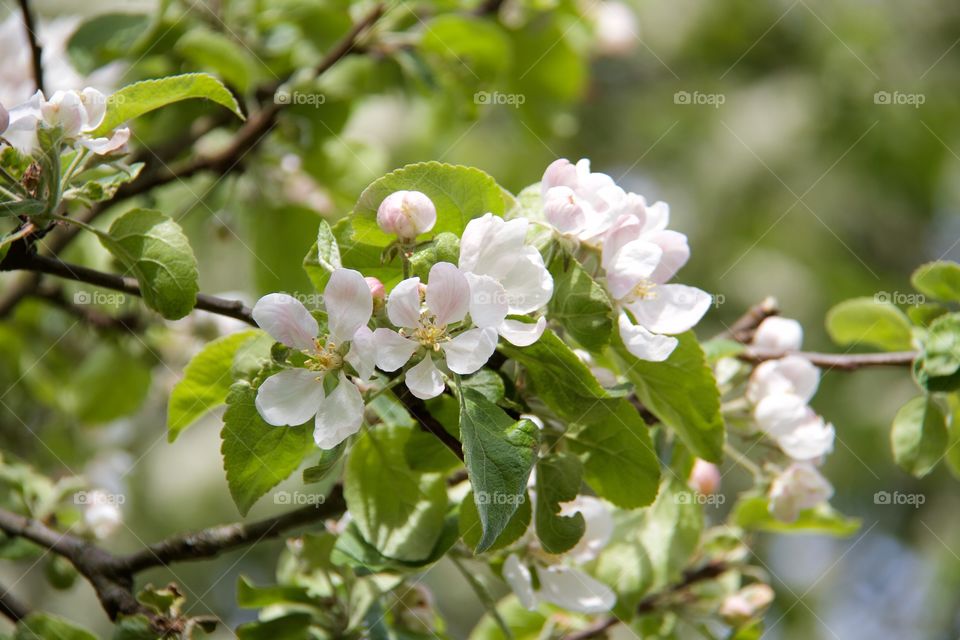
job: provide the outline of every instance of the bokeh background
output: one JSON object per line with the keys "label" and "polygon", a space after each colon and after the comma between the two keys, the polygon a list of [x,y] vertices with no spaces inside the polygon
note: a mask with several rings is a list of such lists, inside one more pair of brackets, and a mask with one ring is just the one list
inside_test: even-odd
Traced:
{"label": "bokeh background", "polygon": [[[317,217],[340,218],[369,181],[410,161],[435,160],[479,166],[514,192],[536,180],[555,157],[585,158],[632,190],[670,203],[674,227],[688,234],[694,255],[679,279],[716,294],[717,303],[697,332],[711,336],[767,295],[776,296],[785,315],[801,320],[809,349],[834,350],[822,326],[825,311],[852,296],[880,296],[910,306],[909,273],[923,261],[960,257],[960,4],[943,0],[769,0],[631,0],[620,6],[586,0],[577,10],[591,19],[564,18],[536,38],[512,37],[510,63],[497,64],[500,42],[489,41],[492,54],[457,47],[459,62],[424,74],[401,37],[370,58],[349,60],[323,81],[324,105],[297,105],[242,179],[203,177],[158,193],[154,205],[179,217],[201,260],[202,290],[254,298],[267,291],[309,289],[298,265],[315,232]],[[226,329],[210,318],[147,327],[141,337],[101,336],[41,302],[28,301],[0,325],[2,383],[0,438],[3,453],[32,461],[50,475],[86,474],[100,485],[124,494],[126,526],[108,541],[112,549],[132,549],[176,530],[236,520],[219,458],[219,416],[210,416],[171,445],[165,440],[165,395],[205,336]],[[824,469],[836,488],[835,507],[862,520],[861,532],[845,540],[816,536],[759,536],[753,549],[777,591],[764,638],[946,639],[960,635],[960,485],[943,466],[920,482],[894,466],[888,428],[898,406],[917,393],[906,370],[866,370],[855,373],[827,372],[813,407],[837,427],[837,447]],[[327,2],[316,16],[292,0],[258,8],[267,17],[251,27],[249,2],[167,3],[163,23],[171,28],[140,58],[77,71],[107,86],[175,71],[205,68],[176,44],[190,29],[230,29],[278,69],[270,53],[287,47],[291,59],[309,60],[324,49],[328,35],[304,25],[328,11],[338,26],[347,20],[347,5]],[[233,626],[255,615],[234,605],[236,578],[271,581],[279,541],[145,576],[156,585],[175,580],[186,587],[193,612],[213,611]],[[43,565],[0,564],[0,578],[23,597],[103,631],[107,623],[88,588],[53,592],[43,579]],[[36,1],[50,38],[66,38],[92,11],[156,15],[152,3]],[[466,634],[482,610],[457,572],[442,563],[426,577],[458,638]],[[0,26],[0,101],[9,106],[30,92],[27,59],[15,15]],[[148,121],[134,130],[142,145],[163,142],[183,119],[209,117],[210,108],[195,105]],[[144,403],[133,415],[118,418],[83,392],[84,382],[105,375],[115,383],[111,393]],[[878,490],[922,495],[921,506],[876,504]],[[509,2],[500,10],[507,23],[550,4]],[[73,258],[109,266],[93,243],[73,246]],[[513,97],[514,104],[489,104],[474,98],[474,89]],[[253,518],[283,509],[266,498],[252,510]],[[103,26],[102,60],[119,41]],[[731,496],[743,482],[735,469],[723,481]],[[419,49],[422,59],[445,54],[437,44]],[[417,32],[413,17],[398,22]],[[429,21],[428,2],[417,13]],[[197,144],[217,145],[216,134]]]}

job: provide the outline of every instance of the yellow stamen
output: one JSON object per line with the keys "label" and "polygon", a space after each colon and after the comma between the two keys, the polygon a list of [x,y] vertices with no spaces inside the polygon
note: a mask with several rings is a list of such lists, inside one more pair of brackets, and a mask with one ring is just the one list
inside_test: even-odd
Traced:
{"label": "yellow stamen", "polygon": [[318,338],[314,339],[315,348],[314,352],[304,352],[307,356],[306,366],[309,370],[321,372],[326,372],[338,369],[343,366],[343,358],[337,349],[337,345],[331,341],[325,342]]}

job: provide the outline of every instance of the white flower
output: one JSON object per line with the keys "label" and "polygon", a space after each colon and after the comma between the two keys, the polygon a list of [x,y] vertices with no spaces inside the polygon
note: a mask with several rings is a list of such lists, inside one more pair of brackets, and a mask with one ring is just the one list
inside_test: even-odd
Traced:
{"label": "white flower", "polygon": [[81,91],[56,91],[49,100],[41,99],[40,106],[41,120],[44,125],[51,128],[60,127],[67,140],[74,140],[98,154],[104,155],[121,149],[129,141],[130,132],[128,128],[117,129],[110,137],[91,138],[89,134],[100,126],[106,113],[107,99],[101,92],[88,86]]}
{"label": "white flower", "polygon": [[[385,371],[396,371],[419,352],[424,353],[421,361],[406,372],[405,383],[416,398],[427,399],[439,395],[444,389],[444,376],[434,363],[434,356],[442,356],[451,372],[468,375],[481,368],[494,352],[497,342],[497,326],[501,324],[507,313],[507,303],[471,299],[471,288],[465,274],[451,263],[439,262],[431,268],[427,284],[424,288],[417,277],[406,279],[397,284],[388,297],[386,306],[388,318],[400,331],[380,327],[373,333],[376,350],[376,366]],[[466,329],[464,322],[468,313],[476,327]]]}
{"label": "white flower", "polygon": [[377,223],[384,232],[398,236],[403,241],[410,242],[421,234],[430,231],[436,223],[437,215],[435,206],[428,196],[418,191],[397,191],[386,197],[379,206],[377,214]]}
{"label": "white flower", "polygon": [[[338,269],[333,272],[324,292],[324,303],[328,316],[328,335],[320,339],[318,323],[301,302],[285,294],[269,294],[258,301],[253,310],[254,320],[276,340],[307,355],[306,368],[285,369],[264,381],[257,392],[256,407],[265,421],[273,426],[296,426],[315,416],[314,440],[321,448],[330,449],[358,431],[362,423],[364,404],[359,389],[348,379],[344,369],[344,362],[351,364],[361,380],[367,380],[372,376],[375,362],[372,331],[367,327],[373,304],[369,286],[361,274],[350,269]],[[338,385],[328,395],[324,394],[324,381],[329,373],[335,376]]]}
{"label": "white flower", "polygon": [[748,383],[747,396],[753,403],[758,403],[766,397],[779,394],[788,394],[800,397],[803,402],[808,402],[816,392],[819,382],[819,370],[806,359],[795,355],[791,355],[778,359],[765,361],[755,368]]}
{"label": "white flower", "polygon": [[97,539],[102,539],[108,537],[122,524],[122,514],[116,499],[99,489],[85,493],[85,507],[83,513],[84,523]]}
{"label": "white flower", "polygon": [[755,331],[752,342],[754,346],[778,352],[796,351],[800,349],[803,338],[803,330],[801,324],[795,320],[776,316],[772,316],[763,320]]}
{"label": "white flower", "polygon": [[569,516],[580,513],[584,516],[585,528],[583,535],[576,545],[565,554],[569,560],[577,564],[581,564],[594,560],[608,543],[613,533],[614,527],[613,513],[607,503],[598,498],[591,496],[578,495],[574,500],[561,504],[560,516]]}
{"label": "white flower", "polygon": [[510,554],[503,565],[503,575],[522,605],[530,610],[536,609],[540,601],[546,601],[567,610],[590,614],[607,612],[612,609],[616,601],[616,595],[611,589],[579,569],[561,565],[554,565],[547,567],[534,566],[539,584],[539,589],[534,590],[531,569],[521,561],[517,555]]}
{"label": "white flower", "polygon": [[785,522],[795,522],[802,510],[813,508],[829,500],[833,493],[833,488],[812,464],[800,462],[792,464],[774,480],[770,492],[770,512],[778,519]]}
{"label": "white flower", "polygon": [[[508,221],[490,213],[470,221],[463,232],[460,244],[459,268],[466,274],[477,313],[483,312],[485,306],[488,316],[486,326],[494,326],[499,334],[516,346],[528,346],[539,339],[546,327],[546,319],[541,315],[534,324],[512,319],[505,319],[505,315],[524,315],[536,312],[546,306],[553,293],[553,280],[538,250],[526,242],[528,221],[522,217]],[[471,312],[475,323],[480,324],[484,320],[476,315],[472,305]],[[507,313],[499,315],[504,308]]]}
{"label": "white flower", "polygon": [[608,174],[590,172],[590,160],[582,159],[573,165],[566,159],[558,159],[548,166],[541,180],[541,192],[546,220],[562,234],[574,237],[587,244],[596,245],[603,234],[617,217],[627,195]]}
{"label": "white flower", "polygon": [[599,2],[594,11],[595,29],[598,47],[601,53],[611,56],[623,56],[635,49],[639,41],[639,30],[636,16],[632,8],[625,3],[613,0]]}

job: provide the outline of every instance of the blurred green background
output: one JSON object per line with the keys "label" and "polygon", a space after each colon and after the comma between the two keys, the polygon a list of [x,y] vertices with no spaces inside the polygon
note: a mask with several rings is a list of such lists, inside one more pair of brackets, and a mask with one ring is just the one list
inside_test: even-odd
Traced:
{"label": "blurred green background", "polygon": [[[419,78],[400,47],[399,61],[349,59],[325,80],[326,105],[297,107],[244,180],[203,178],[163,191],[155,204],[185,225],[201,262],[202,290],[256,296],[271,289],[306,290],[299,267],[319,215],[339,218],[369,181],[410,161],[439,160],[481,167],[514,192],[535,181],[556,157],[585,158],[629,189],[671,204],[673,226],[689,235],[694,255],[678,279],[717,294],[717,303],[697,332],[710,337],[768,294],[777,297],[784,314],[804,323],[808,349],[837,350],[826,338],[822,316],[833,304],[853,296],[880,296],[908,303],[910,271],[925,260],[960,257],[960,5],[942,0],[808,0],[784,1],[634,0],[628,3],[637,25],[613,15],[598,44],[591,25],[568,15],[536,39],[515,37],[511,70],[461,52],[485,91],[524,97],[522,106],[477,104],[462,68]],[[768,615],[766,638],[956,638],[960,632],[960,486],[943,466],[920,482],[893,465],[888,433],[895,409],[916,393],[907,370],[868,370],[855,373],[827,372],[813,406],[837,427],[837,445],[824,470],[837,489],[832,504],[863,522],[860,534],[841,540],[812,536],[761,536],[754,549],[779,595]],[[67,315],[31,300],[0,328],[4,367],[0,430],[2,449],[30,460],[52,475],[85,472],[126,495],[126,527],[108,542],[115,549],[132,549],[174,531],[237,519],[220,467],[217,415],[209,417],[170,446],[164,439],[165,396],[210,323],[186,321],[149,329],[145,337],[109,336],[139,363],[109,366],[119,395],[143,369],[153,371],[144,406],[132,417],[66,415],[95,403],[79,392],[84,375],[97,376],[95,334]],[[194,612],[214,611],[232,626],[253,616],[233,603],[237,575],[270,581],[278,546],[276,541],[206,562],[147,574],[156,585],[173,579],[185,586]],[[88,588],[56,593],[45,586],[40,564],[19,581],[23,566],[6,563],[0,577],[24,598],[102,630],[106,621]],[[425,576],[457,637],[464,637],[482,610],[459,575],[443,563]],[[165,72],[199,68],[167,42],[108,79],[117,84]],[[86,3],[36,2],[41,16],[75,26],[77,12],[149,9],[150,3]],[[0,75],[4,105],[14,99],[21,55],[10,36]],[[184,25],[210,23],[204,12],[230,17],[230,1],[190,8],[175,4],[166,11],[194,13],[165,37],[180,37]],[[160,116],[134,133],[151,144],[169,135],[173,122]],[[921,494],[921,507],[875,504],[876,491]],[[91,244],[74,246],[73,257],[89,262],[103,259]],[[505,22],[537,5],[508,2],[501,11]],[[251,513],[255,517],[283,509],[265,499]],[[723,480],[729,493],[743,485],[735,469]],[[603,3],[586,1],[575,10],[593,16]],[[323,51],[323,36],[303,47]],[[423,59],[443,50],[423,45]]]}

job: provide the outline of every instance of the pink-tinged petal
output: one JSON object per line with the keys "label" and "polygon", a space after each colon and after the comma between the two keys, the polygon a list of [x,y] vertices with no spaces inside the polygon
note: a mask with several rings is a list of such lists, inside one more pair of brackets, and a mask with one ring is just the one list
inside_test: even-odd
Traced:
{"label": "pink-tinged petal", "polygon": [[502,569],[503,577],[509,585],[522,606],[532,611],[536,609],[538,603],[536,595],[533,588],[532,575],[529,569],[515,554],[511,554],[504,563]]}
{"label": "pink-tinged petal", "polygon": [[616,603],[616,594],[607,586],[580,570],[562,565],[555,565],[545,568],[537,567],[540,584],[539,597],[566,610],[589,614],[596,614],[610,611]]}
{"label": "pink-tinged petal", "polygon": [[391,372],[403,366],[408,361],[419,346],[417,342],[401,336],[395,331],[384,328],[378,328],[373,332],[376,349],[376,366],[384,371]]}
{"label": "pink-tinged petal", "polygon": [[359,378],[364,381],[369,380],[373,375],[376,364],[377,349],[374,332],[365,326],[361,326],[351,339],[351,346],[345,360],[356,370]]}
{"label": "pink-tinged petal", "polygon": [[427,308],[435,315],[438,324],[443,325],[463,321],[470,308],[470,287],[465,275],[455,265],[445,262],[440,262],[433,265],[430,271],[425,299]]}
{"label": "pink-tinged petal", "polygon": [[747,396],[752,402],[758,402],[764,397],[776,394],[792,394],[798,396],[805,402],[809,402],[815,393],[818,387],[820,375],[819,369],[803,357],[791,355],[775,360],[769,360],[762,363],[755,368],[748,385]]}
{"label": "pink-tinged petal", "polygon": [[805,462],[798,462],[793,464],[777,477],[772,484],[770,492],[770,511],[778,519],[787,522],[792,522],[796,520],[802,510],[813,508],[828,500],[833,494],[833,488],[812,464]]}
{"label": "pink-tinged petal", "polygon": [[463,375],[473,373],[481,368],[489,360],[496,348],[498,337],[497,331],[492,328],[474,328],[457,335],[451,341],[440,344],[446,358],[447,365],[451,371]]}
{"label": "pink-tinged petal", "polygon": [[604,238],[602,249],[601,263],[604,269],[609,270],[618,252],[628,243],[638,239],[642,228],[641,220],[631,215],[620,215],[611,226]]}
{"label": "pink-tinged petal", "polygon": [[546,328],[546,321],[545,317],[541,316],[533,323],[529,323],[517,320],[511,319],[504,320],[498,328],[499,334],[505,339],[512,344],[519,347],[525,347],[533,344],[539,340]]}
{"label": "pink-tinged petal", "polygon": [[793,394],[784,393],[766,396],[757,404],[754,410],[754,417],[758,427],[763,431],[773,437],[778,438],[791,432],[799,425],[816,416],[803,399]]}
{"label": "pink-tinged petal", "polygon": [[252,315],[258,326],[264,330],[277,341],[299,350],[314,350],[314,341],[319,331],[317,321],[300,301],[286,294],[274,293],[261,297],[254,307]]}
{"label": "pink-tinged petal", "polygon": [[314,435],[314,439],[318,447],[322,449],[332,449],[349,437],[358,432],[363,421],[364,411],[364,404],[362,396],[356,385],[349,381],[345,374],[341,371],[338,385],[322,403],[316,415]]}
{"label": "pink-tinged petal", "polygon": [[772,316],[763,320],[757,328],[753,337],[752,344],[758,347],[780,352],[795,351],[801,348],[803,337],[803,328],[797,320],[776,316]]}
{"label": "pink-tinged petal", "polygon": [[656,269],[662,256],[662,251],[658,245],[642,240],[635,240],[625,244],[612,259],[607,269],[607,287],[611,294],[618,300],[627,297],[637,285],[647,280]]}
{"label": "pink-tinged petal", "polygon": [[262,418],[269,424],[276,426],[296,426],[304,423],[314,416],[324,399],[323,383],[317,379],[320,374],[304,369],[287,369],[267,378],[258,389],[255,405]]}
{"label": "pink-tinged petal", "polygon": [[819,416],[811,415],[808,419],[795,426],[791,431],[777,438],[778,445],[791,459],[803,461],[819,459],[832,451],[835,437],[835,430],[832,424],[828,424]]}
{"label": "pink-tinged petal", "polygon": [[107,100],[103,93],[91,87],[87,87],[80,92],[80,99],[84,108],[84,131],[91,131],[97,128],[101,123],[105,114],[107,104]]}
{"label": "pink-tinged petal", "polygon": [[672,230],[664,230],[651,232],[645,235],[645,239],[658,245],[663,251],[660,263],[649,279],[656,283],[666,283],[685,265],[691,255],[686,235]]}
{"label": "pink-tinged petal", "polygon": [[620,336],[629,352],[640,360],[659,362],[665,361],[678,345],[678,339],[671,337],[652,333],[641,326],[632,324],[625,314],[621,314],[618,320]]}
{"label": "pink-tinged petal", "polygon": [[396,327],[415,328],[419,325],[421,304],[420,281],[416,276],[402,281],[395,286],[388,296],[386,308],[389,319]]}
{"label": "pink-tinged petal", "polygon": [[461,237],[459,264],[461,270],[489,276],[499,279],[506,274],[513,265],[524,246],[529,224],[525,218],[518,218],[508,221],[489,213],[469,221]]}
{"label": "pink-tinged petal", "polygon": [[668,226],[669,220],[669,206],[666,202],[658,201],[646,207],[646,217],[643,229],[643,232],[647,232],[664,230]]}
{"label": "pink-tinged petal", "polygon": [[507,294],[507,301],[510,314],[522,315],[536,311],[548,303],[553,294],[554,283],[551,275],[544,265],[543,259],[536,247],[528,246],[523,246],[513,253],[513,264],[499,279]]}
{"label": "pink-tinged petal", "polygon": [[130,136],[130,129],[125,127],[115,130],[110,138],[103,137],[91,139],[81,140],[81,144],[98,155],[106,155],[122,149],[128,143]]}
{"label": "pink-tinged petal", "polygon": [[360,327],[365,326],[369,322],[373,308],[372,294],[366,280],[359,272],[349,269],[335,269],[324,291],[324,303],[328,316],[328,324],[331,338],[337,345],[350,340]]}
{"label": "pink-tinged petal", "polygon": [[652,332],[672,335],[682,333],[694,327],[708,310],[712,302],[711,296],[700,289],[684,285],[668,285],[657,285],[653,290],[654,296],[635,301],[627,305],[638,323]]}
{"label": "pink-tinged petal", "polygon": [[407,371],[405,377],[406,385],[415,397],[425,400],[438,396],[444,391],[444,378],[433,362],[431,355],[427,354],[422,361]]}
{"label": "pink-tinged petal", "polygon": [[544,196],[543,210],[546,221],[562,233],[577,233],[585,227],[587,218],[582,205],[579,201],[571,188],[560,186],[549,189]]}
{"label": "pink-tinged petal", "polygon": [[469,285],[470,293],[470,315],[473,323],[480,327],[494,327],[500,324],[507,316],[509,309],[506,290],[499,282],[488,276],[481,276],[471,273],[465,273]]}

